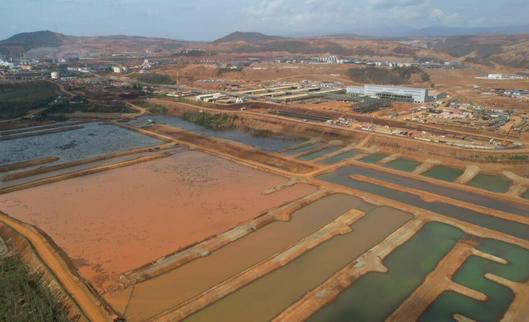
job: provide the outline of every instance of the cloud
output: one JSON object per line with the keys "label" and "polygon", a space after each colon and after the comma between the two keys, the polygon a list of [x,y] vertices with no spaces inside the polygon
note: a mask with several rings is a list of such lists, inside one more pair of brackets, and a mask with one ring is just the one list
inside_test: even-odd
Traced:
{"label": "cloud", "polygon": [[312,34],[349,32],[354,33],[368,33],[372,31],[392,31],[401,28],[420,28],[435,25],[472,27],[486,24],[490,26],[527,24],[528,0],[503,0],[489,1],[484,5],[484,0],[276,0],[169,0],[0,0],[0,26],[0,38],[8,37],[15,32],[48,29],[70,34],[92,35],[111,34],[123,30],[130,34],[163,36],[184,39],[210,40],[236,30],[257,31],[282,35],[295,33]]}

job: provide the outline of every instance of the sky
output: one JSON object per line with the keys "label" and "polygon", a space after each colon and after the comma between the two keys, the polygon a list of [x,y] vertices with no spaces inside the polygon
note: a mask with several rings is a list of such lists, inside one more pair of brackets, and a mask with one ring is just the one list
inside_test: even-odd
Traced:
{"label": "sky", "polygon": [[433,26],[468,27],[512,26],[529,24],[529,0],[186,0],[0,0],[0,40],[22,31],[50,30],[70,35],[114,35],[118,34],[163,37],[185,40],[213,40],[235,31],[256,31],[274,35],[318,35],[344,33],[369,34]]}

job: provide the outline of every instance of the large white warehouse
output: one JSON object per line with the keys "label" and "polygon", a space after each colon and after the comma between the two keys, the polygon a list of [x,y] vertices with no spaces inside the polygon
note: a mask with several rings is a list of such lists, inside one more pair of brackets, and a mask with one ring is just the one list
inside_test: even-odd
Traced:
{"label": "large white warehouse", "polygon": [[428,89],[405,87],[396,86],[380,85],[366,85],[363,87],[347,87],[347,94],[357,94],[369,96],[374,96],[391,100],[409,102],[419,103],[423,103],[427,100],[428,96]]}

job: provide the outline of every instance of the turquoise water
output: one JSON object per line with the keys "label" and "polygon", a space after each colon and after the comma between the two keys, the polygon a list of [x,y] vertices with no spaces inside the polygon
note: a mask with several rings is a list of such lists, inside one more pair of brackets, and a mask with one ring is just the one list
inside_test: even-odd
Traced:
{"label": "turquoise water", "polygon": [[436,165],[431,169],[423,173],[422,175],[432,178],[447,181],[452,182],[454,181],[464,173],[464,171],[459,169],[449,167],[441,165]]}
{"label": "turquoise water", "polygon": [[337,155],[333,157],[321,161],[321,163],[328,165],[330,165],[335,164],[340,162],[354,157],[358,155],[360,152],[356,150],[352,150]]}
{"label": "turquoise water", "polygon": [[333,153],[343,148],[342,146],[336,146],[332,147],[329,147],[322,150],[299,157],[300,160],[307,161],[313,160],[324,156],[327,154]]}
{"label": "turquoise water", "polygon": [[335,237],[321,244],[284,266],[264,276],[189,317],[186,321],[228,321],[232,322],[269,321],[300,299],[308,292],[327,280],[336,272],[351,262],[363,253],[382,241],[391,233],[411,219],[411,215],[390,208],[382,207],[372,211],[351,226],[352,232]]}
{"label": "turquoise water", "polygon": [[420,165],[420,162],[413,160],[401,158],[399,158],[386,164],[387,167],[401,171],[412,172]]}
{"label": "turquoise water", "polygon": [[445,292],[435,301],[421,317],[421,321],[448,321],[455,314],[459,314],[477,321],[500,321],[514,299],[514,293],[509,288],[493,282],[484,277],[488,272],[515,282],[524,283],[529,279],[529,251],[520,247],[495,240],[486,240],[477,248],[482,251],[506,259],[509,263],[504,265],[479,257],[473,256],[468,259],[454,277],[454,282],[486,294],[488,299],[483,303],[454,292]]}
{"label": "turquoise water", "polygon": [[167,116],[143,116],[129,123],[134,126],[144,126],[149,124],[148,120],[152,120],[158,123],[170,125],[187,131],[203,135],[230,140],[252,146],[256,148],[268,151],[278,151],[291,146],[297,145],[303,142],[303,139],[282,137],[278,136],[263,136],[255,135],[250,132],[239,129],[234,129],[217,131],[189,122],[177,117]]}
{"label": "turquoise water", "polygon": [[389,156],[389,155],[381,153],[373,153],[375,154],[371,154],[359,160],[366,163],[376,163],[380,161]]}
{"label": "turquoise water", "polygon": [[342,321],[382,321],[390,315],[421,284],[429,273],[434,270],[438,263],[455,245],[463,235],[462,231],[457,228],[442,223],[435,222],[424,225],[411,239],[391,253],[384,261],[384,265],[390,270],[386,273],[372,272],[362,277],[339,295],[337,299],[310,318],[311,322],[320,321],[324,322],[329,321],[337,322]]}
{"label": "turquoise water", "polygon": [[468,185],[482,189],[494,192],[500,193],[504,193],[508,192],[511,185],[512,185],[512,181],[505,177],[501,175],[479,174],[471,180]]}
{"label": "turquoise water", "polygon": [[85,159],[93,156],[142,147],[151,146],[163,143],[163,142],[136,132],[132,131],[110,124],[91,123],[89,124],[83,124],[82,128],[75,130],[9,140],[0,142],[0,165],[32,160],[43,157],[52,156],[56,156],[60,158],[59,162],[64,162],[75,161]]}

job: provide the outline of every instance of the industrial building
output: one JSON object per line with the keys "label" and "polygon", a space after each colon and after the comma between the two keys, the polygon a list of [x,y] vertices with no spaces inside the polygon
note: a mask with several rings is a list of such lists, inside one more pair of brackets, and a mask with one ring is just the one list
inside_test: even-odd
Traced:
{"label": "industrial building", "polygon": [[405,102],[422,103],[426,102],[428,98],[428,89],[405,87],[396,86],[378,85],[366,85],[363,87],[347,87],[347,94],[358,95],[362,95],[376,97],[389,100]]}

